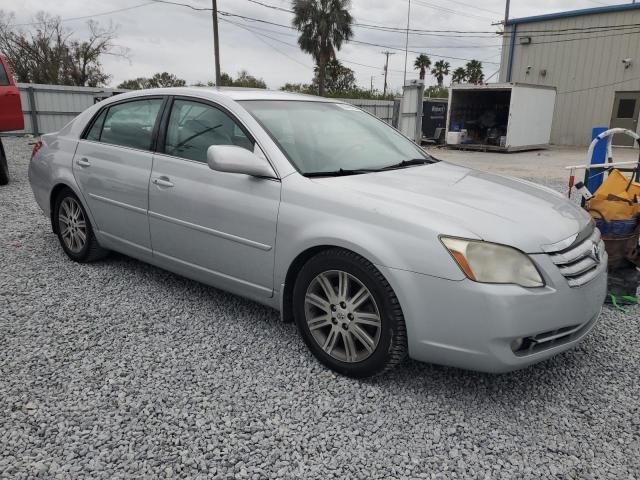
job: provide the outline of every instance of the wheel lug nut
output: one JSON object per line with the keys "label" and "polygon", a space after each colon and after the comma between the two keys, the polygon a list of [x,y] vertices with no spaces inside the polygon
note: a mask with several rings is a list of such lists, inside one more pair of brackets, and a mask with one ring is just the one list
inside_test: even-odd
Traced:
{"label": "wheel lug nut", "polygon": [[330,307],[332,311],[336,311],[337,308],[336,305],[332,304],[331,303]]}
{"label": "wheel lug nut", "polygon": [[353,320],[354,317],[353,314],[349,313],[347,316],[349,320]]}
{"label": "wheel lug nut", "polygon": [[348,329],[348,325],[347,324],[343,324],[342,327],[345,331],[346,330]]}
{"label": "wheel lug nut", "polygon": [[331,320],[334,325],[336,325],[338,323],[336,319],[337,318],[332,318]]}
{"label": "wheel lug nut", "polygon": [[340,302],[341,309],[342,307],[343,309],[346,308],[346,303],[344,302]]}

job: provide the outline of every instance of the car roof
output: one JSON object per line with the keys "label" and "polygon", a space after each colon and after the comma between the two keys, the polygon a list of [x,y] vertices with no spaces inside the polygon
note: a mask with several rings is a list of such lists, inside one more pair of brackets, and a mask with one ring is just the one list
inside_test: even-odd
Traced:
{"label": "car roof", "polygon": [[231,87],[169,87],[153,89],[138,90],[127,92],[128,96],[156,94],[155,95],[182,95],[186,94],[190,95],[213,98],[225,97],[235,101],[252,100],[304,101],[320,102],[343,103],[339,100],[297,93],[262,89]]}

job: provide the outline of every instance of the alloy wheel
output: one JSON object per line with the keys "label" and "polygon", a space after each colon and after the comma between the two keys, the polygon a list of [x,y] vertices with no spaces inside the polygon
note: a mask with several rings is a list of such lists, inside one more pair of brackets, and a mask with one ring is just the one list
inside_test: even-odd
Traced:
{"label": "alloy wheel", "polygon": [[318,274],[310,283],[306,291],[304,308],[306,321],[313,338],[325,353],[338,360],[349,363],[361,362],[373,354],[380,340],[382,325],[379,309],[372,294],[366,286],[354,276],[341,270],[330,270]]}
{"label": "alloy wheel", "polygon": [[65,245],[72,253],[79,253],[85,246],[87,239],[87,225],[83,210],[77,200],[71,197],[65,197],[60,204],[58,216],[60,233]]}

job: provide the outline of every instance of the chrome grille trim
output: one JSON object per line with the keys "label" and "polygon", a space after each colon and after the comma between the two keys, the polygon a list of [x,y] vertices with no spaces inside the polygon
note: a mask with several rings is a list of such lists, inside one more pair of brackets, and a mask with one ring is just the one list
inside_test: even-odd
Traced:
{"label": "chrome grille trim", "polygon": [[[565,249],[554,252],[547,252],[551,260],[558,268],[561,274],[566,278],[569,285],[571,288],[582,286],[594,279],[598,274],[598,268],[602,262],[606,264],[608,258],[605,250],[605,246],[598,229],[594,228],[590,236],[579,243],[572,245]],[[598,257],[594,252],[594,246],[596,246],[600,256]]]}

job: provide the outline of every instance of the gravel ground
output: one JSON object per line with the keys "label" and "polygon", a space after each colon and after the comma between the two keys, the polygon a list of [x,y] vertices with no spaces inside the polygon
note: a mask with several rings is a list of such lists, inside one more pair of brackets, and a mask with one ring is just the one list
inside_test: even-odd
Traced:
{"label": "gravel ground", "polygon": [[528,369],[506,375],[494,376],[411,362],[374,381],[359,381],[337,376],[320,366],[306,350],[293,325],[280,323],[275,311],[116,254],[93,265],[80,265],[67,260],[34,201],[25,175],[30,151],[25,139],[4,138],[13,182],[0,192],[0,478],[96,478],[161,477],[369,479],[380,478],[589,478],[640,479],[640,308],[633,307],[622,313],[606,307],[599,325],[578,348]]}

